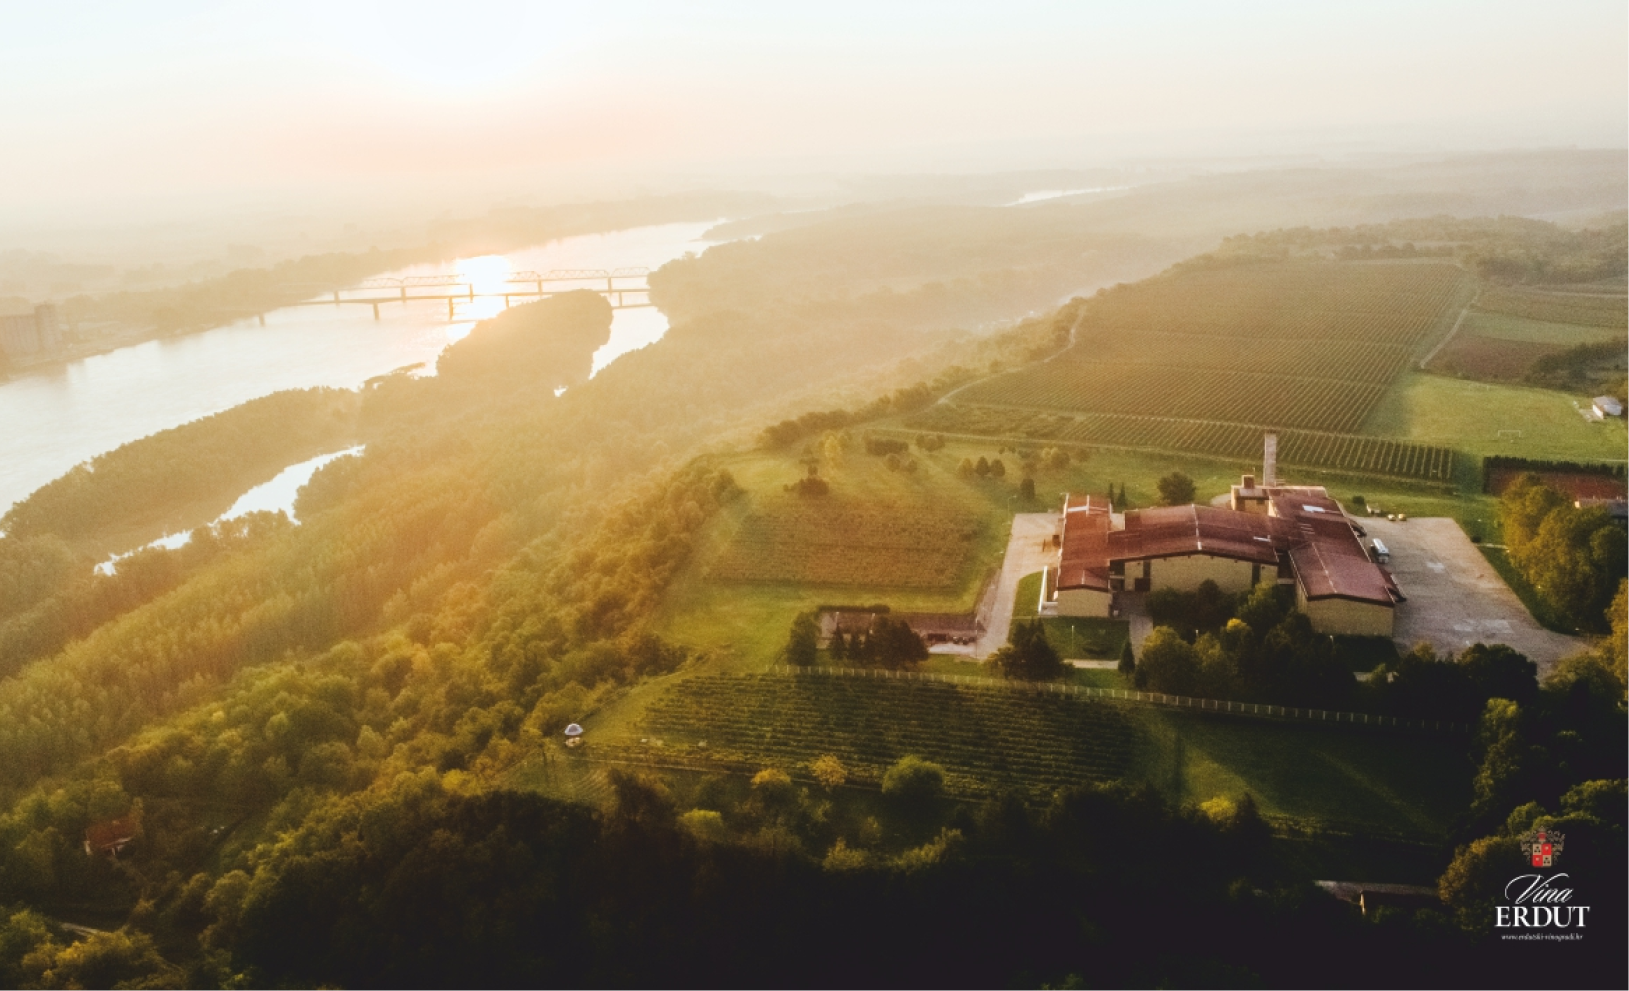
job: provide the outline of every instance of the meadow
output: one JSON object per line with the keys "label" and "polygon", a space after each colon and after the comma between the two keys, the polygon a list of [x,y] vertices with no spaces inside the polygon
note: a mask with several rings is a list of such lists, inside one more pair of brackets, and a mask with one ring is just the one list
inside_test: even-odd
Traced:
{"label": "meadow", "polygon": [[1411,372],[1394,385],[1365,425],[1370,432],[1403,438],[1413,443],[1446,446],[1478,456],[1505,455],[1554,460],[1620,461],[1624,458],[1626,435],[1623,421],[1587,422],[1579,408],[1587,408],[1590,399],[1547,389],[1472,381]]}

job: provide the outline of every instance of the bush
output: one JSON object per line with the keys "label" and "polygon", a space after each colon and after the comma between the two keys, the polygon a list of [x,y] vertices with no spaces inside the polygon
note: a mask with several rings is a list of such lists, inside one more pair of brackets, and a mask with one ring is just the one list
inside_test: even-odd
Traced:
{"label": "bush", "polygon": [[1196,494],[1196,486],[1192,479],[1179,471],[1163,476],[1157,484],[1162,504],[1168,506],[1187,505],[1194,501]]}

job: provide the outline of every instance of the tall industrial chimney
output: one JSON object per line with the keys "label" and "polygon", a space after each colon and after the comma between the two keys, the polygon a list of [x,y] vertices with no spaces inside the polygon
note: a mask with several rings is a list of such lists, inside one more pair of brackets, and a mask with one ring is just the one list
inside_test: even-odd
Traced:
{"label": "tall industrial chimney", "polygon": [[1263,477],[1262,485],[1267,486],[1273,486],[1277,484],[1276,467],[1278,440],[1276,433],[1265,433],[1264,438]]}

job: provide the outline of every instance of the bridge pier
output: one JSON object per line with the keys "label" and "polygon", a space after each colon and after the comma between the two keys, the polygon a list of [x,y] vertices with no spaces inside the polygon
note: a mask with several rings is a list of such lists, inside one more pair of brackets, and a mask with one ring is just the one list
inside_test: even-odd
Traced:
{"label": "bridge pier", "polygon": [[257,314],[259,326],[263,327],[266,326],[265,314],[262,313]]}
{"label": "bridge pier", "polygon": [[333,301],[337,306],[340,302],[340,291],[337,289],[333,291]]}
{"label": "bridge pier", "polygon": [[373,317],[377,322],[380,318],[379,304],[376,302],[372,304]]}
{"label": "bridge pier", "polygon": [[503,297],[504,301],[504,305],[505,309],[510,308],[510,295],[506,293]]}
{"label": "bridge pier", "polygon": [[454,297],[448,295],[447,299],[448,307],[448,317],[449,321],[454,320]]}
{"label": "bridge pier", "polygon": [[404,285],[400,287],[400,299],[402,303],[406,303],[407,299],[406,287]]}
{"label": "bridge pier", "polygon": [[470,283],[467,288],[468,292],[468,297],[469,301],[473,302],[474,298],[473,283]]}

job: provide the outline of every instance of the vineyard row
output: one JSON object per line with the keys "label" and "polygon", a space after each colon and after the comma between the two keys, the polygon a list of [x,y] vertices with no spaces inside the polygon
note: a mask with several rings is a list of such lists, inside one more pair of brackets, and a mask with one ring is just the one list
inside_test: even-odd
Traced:
{"label": "vineyard row", "polygon": [[[957,404],[935,406],[904,422],[910,430],[1192,453],[1254,461],[1261,452],[1262,427],[1245,424],[1122,415],[1089,414],[1071,415],[1030,410]],[[1454,452],[1448,448],[1349,434],[1280,429],[1279,459],[1282,463],[1320,469],[1450,482],[1453,476]]]}

